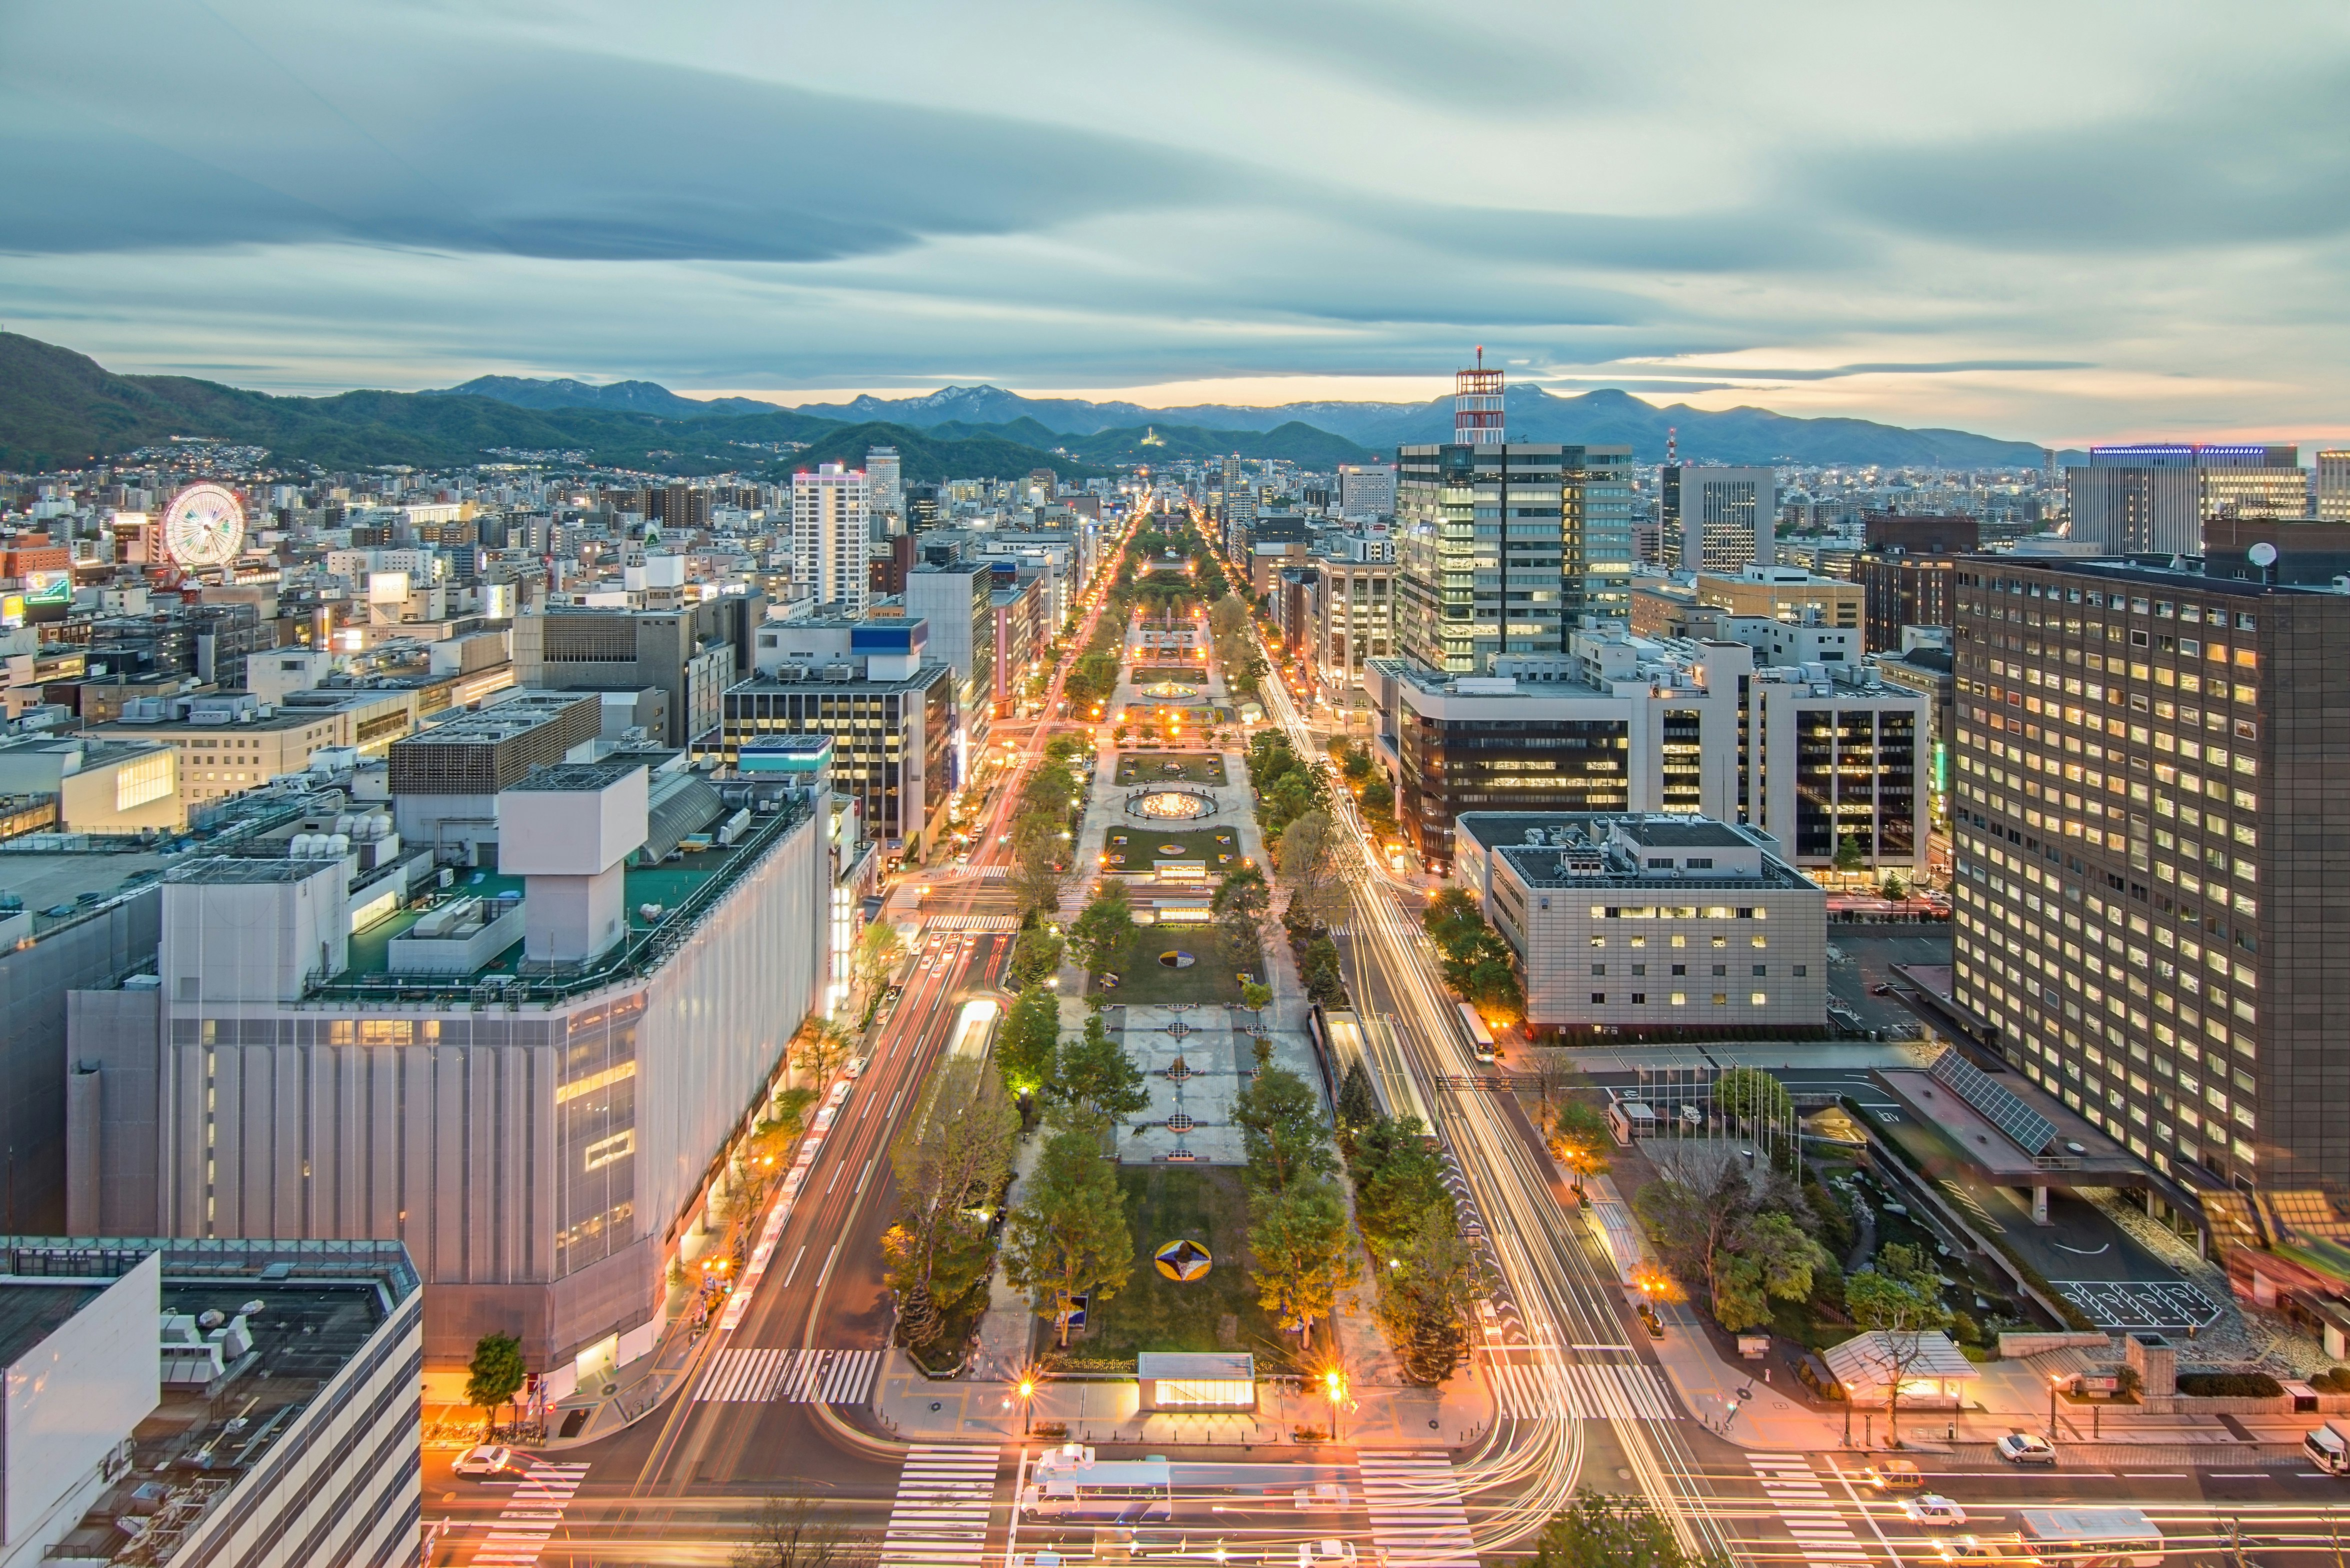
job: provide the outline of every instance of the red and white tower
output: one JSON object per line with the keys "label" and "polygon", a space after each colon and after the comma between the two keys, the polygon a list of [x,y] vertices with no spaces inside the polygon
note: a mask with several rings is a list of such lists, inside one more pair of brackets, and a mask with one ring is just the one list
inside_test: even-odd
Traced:
{"label": "red and white tower", "polygon": [[1476,367],[1456,371],[1454,443],[1473,446],[1503,444],[1506,440],[1505,430],[1503,370],[1497,369],[1488,369],[1482,366],[1482,348],[1476,348]]}

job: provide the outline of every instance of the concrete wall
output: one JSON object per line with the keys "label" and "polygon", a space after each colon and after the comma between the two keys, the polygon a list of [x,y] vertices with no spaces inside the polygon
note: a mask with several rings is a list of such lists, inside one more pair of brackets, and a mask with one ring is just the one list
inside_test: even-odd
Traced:
{"label": "concrete wall", "polygon": [[77,1292],[103,1283],[99,1295],[7,1366],[0,1399],[0,1522],[11,1556],[37,1536],[53,1542],[73,1528],[100,1464],[155,1407],[161,1391],[160,1313],[161,1259],[151,1254],[120,1278],[9,1279],[10,1291],[53,1290]]}

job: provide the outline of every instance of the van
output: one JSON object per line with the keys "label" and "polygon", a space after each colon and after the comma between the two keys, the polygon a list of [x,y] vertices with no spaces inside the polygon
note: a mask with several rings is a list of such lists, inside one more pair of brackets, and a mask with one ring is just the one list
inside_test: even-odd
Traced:
{"label": "van", "polygon": [[2330,1420],[2306,1435],[2303,1441],[2304,1453],[2320,1470],[2335,1475],[2350,1475],[2350,1424],[2338,1420]]}
{"label": "van", "polygon": [[1916,1490],[1922,1486],[1923,1477],[1916,1463],[1908,1460],[1894,1459],[1883,1461],[1864,1471],[1864,1477],[1869,1484],[1880,1490]]}

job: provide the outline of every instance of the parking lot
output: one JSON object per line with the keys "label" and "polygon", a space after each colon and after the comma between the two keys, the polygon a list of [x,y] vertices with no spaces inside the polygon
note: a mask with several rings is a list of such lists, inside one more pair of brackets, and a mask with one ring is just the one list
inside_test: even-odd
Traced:
{"label": "parking lot", "polygon": [[1921,1026],[1921,1018],[1896,995],[1874,995],[1875,987],[1887,985],[1907,989],[1909,983],[1892,972],[1894,964],[1948,965],[1951,961],[1951,939],[1948,927],[1842,925],[1828,927],[1829,991],[1831,1002],[1841,1011],[1848,1011],[1865,1030],[1914,1031]]}

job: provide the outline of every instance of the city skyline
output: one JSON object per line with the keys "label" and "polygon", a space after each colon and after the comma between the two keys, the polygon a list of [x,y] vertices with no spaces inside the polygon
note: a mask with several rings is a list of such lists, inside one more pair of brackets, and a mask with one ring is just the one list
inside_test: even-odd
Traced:
{"label": "city skyline", "polygon": [[[2062,447],[2141,437],[2338,439],[2338,333],[2326,305],[2341,251],[2327,120],[2345,47],[2340,18],[2313,9],[2253,36],[2217,17],[2116,33],[2100,14],[1983,13],[1928,36],[1889,18],[1769,18],[1725,10],[1587,18],[1528,10],[1473,23],[1412,11],[1040,11],[1020,30],[908,5],[889,24],[889,51],[851,47],[874,17],[715,11],[682,26],[587,6],[562,15],[130,5],[15,15],[0,25],[19,158],[0,182],[32,213],[0,263],[0,318],[127,370],[186,373],[285,391],[445,385],[480,372],[623,379],[792,402],[987,381],[1035,395],[1115,396],[1143,404],[1432,397],[1469,344],[1487,342],[1519,383],[1970,429]],[[183,114],[177,95],[120,92],[128,78],[243,84]],[[1786,105],[1793,82],[1866,84]]]}

